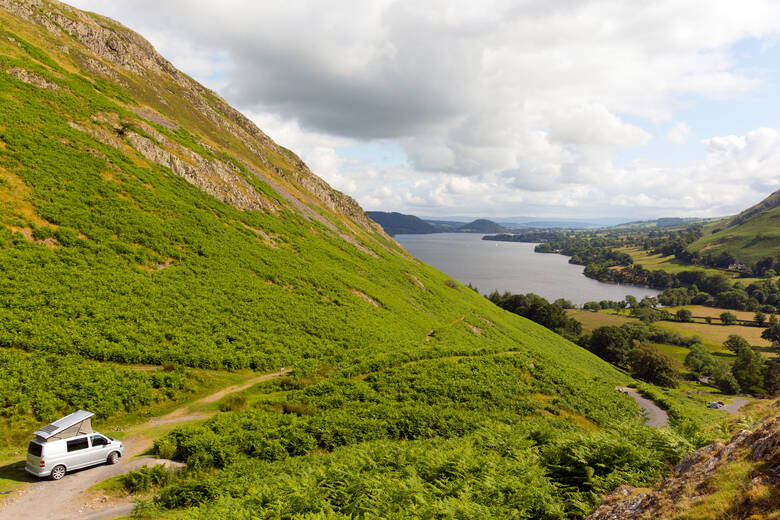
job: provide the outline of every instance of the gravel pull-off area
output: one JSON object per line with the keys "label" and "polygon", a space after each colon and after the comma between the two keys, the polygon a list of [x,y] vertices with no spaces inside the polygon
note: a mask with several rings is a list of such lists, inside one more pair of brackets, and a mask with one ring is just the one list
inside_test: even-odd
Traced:
{"label": "gravel pull-off area", "polygon": [[616,387],[617,390],[630,396],[637,402],[642,409],[645,415],[645,423],[649,426],[655,428],[660,428],[668,425],[669,420],[667,413],[652,401],[642,396],[632,389],[624,387]]}

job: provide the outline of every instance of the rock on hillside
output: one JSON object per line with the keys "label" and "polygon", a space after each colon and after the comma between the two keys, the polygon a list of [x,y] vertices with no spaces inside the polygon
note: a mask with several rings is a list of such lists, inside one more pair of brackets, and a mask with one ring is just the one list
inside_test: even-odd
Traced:
{"label": "rock on hillside", "polygon": [[664,480],[657,488],[648,491],[622,486],[607,496],[601,506],[589,516],[587,520],[634,520],[678,518],[685,512],[684,518],[712,518],[716,511],[720,518],[780,518],[780,399],[774,403],[769,418],[757,424],[753,428],[739,431],[727,442],[719,442],[709,445],[690,454],[675,467],[673,476]]}

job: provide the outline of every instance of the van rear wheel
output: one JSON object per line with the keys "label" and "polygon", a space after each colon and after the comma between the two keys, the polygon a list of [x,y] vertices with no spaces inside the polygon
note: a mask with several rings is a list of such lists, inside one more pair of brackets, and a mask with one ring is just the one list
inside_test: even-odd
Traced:
{"label": "van rear wheel", "polygon": [[54,480],[58,480],[62,479],[65,475],[66,474],[66,470],[65,466],[61,465],[57,465],[52,469],[51,474],[51,478]]}
{"label": "van rear wheel", "polygon": [[119,453],[115,451],[110,453],[107,459],[107,463],[112,465],[117,463],[119,459]]}

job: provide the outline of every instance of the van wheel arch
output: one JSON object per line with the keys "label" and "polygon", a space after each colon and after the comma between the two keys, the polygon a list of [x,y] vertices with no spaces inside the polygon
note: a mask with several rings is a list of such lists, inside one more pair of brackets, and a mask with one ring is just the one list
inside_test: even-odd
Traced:
{"label": "van wheel arch", "polygon": [[60,464],[55,466],[51,471],[50,477],[54,480],[59,480],[63,478],[67,472],[66,466]]}
{"label": "van wheel arch", "polygon": [[108,455],[107,459],[107,463],[110,464],[115,464],[119,461],[120,455],[118,451],[113,451]]}

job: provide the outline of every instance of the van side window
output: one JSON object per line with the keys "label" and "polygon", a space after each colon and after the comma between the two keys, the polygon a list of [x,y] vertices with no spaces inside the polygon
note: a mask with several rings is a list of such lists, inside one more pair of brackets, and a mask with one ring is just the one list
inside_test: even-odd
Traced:
{"label": "van side window", "polygon": [[107,441],[104,437],[97,435],[92,437],[91,438],[92,446],[94,447],[103,446],[107,445]]}
{"label": "van side window", "polygon": [[89,448],[88,447],[88,438],[86,437],[67,441],[67,452],[71,452]]}

